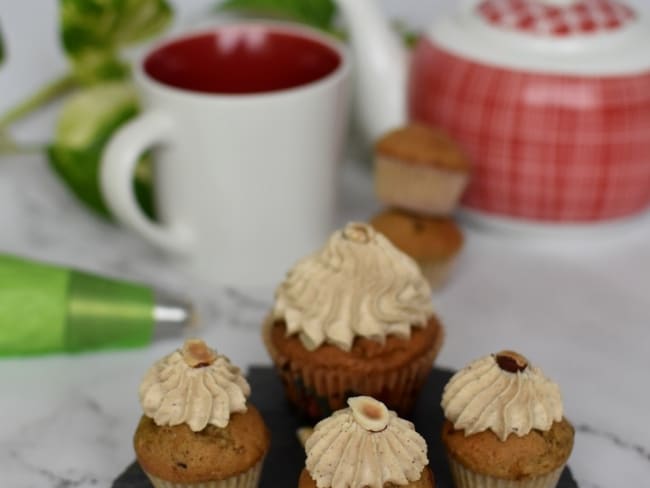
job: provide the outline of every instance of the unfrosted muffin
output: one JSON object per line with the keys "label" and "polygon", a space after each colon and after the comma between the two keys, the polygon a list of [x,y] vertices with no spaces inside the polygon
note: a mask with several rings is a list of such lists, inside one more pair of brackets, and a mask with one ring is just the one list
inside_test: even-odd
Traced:
{"label": "unfrosted muffin", "polygon": [[520,354],[510,351],[503,351],[473,362],[455,375],[446,386],[442,398],[442,406],[447,420],[443,426],[442,439],[448,453],[452,474],[457,488],[552,488],[556,486],[572,450],[575,430],[563,416],[562,401],[558,385],[547,379],[539,368],[534,367]]}
{"label": "unfrosted muffin", "polygon": [[348,408],[340,410],[318,424],[306,443],[306,466],[299,479],[298,488],[336,488],[340,487],[355,488],[435,488],[433,476],[428,466],[427,447],[423,438],[416,432],[412,423],[398,417],[395,412],[389,411],[384,404],[370,397],[362,396],[348,399]]}
{"label": "unfrosted muffin", "polygon": [[322,249],[298,262],[277,289],[275,305],[263,328],[264,342],[282,379],[289,400],[303,413],[312,418],[322,418],[345,406],[347,397],[359,395],[373,396],[401,414],[408,414],[431,369],[443,339],[443,329],[432,310],[430,288],[416,263],[367,224],[353,223],[334,233]]}
{"label": "unfrosted muffin", "polygon": [[446,217],[429,217],[393,208],[385,210],[371,219],[370,224],[379,232],[383,234],[399,249],[414,259],[419,265],[433,290],[441,288],[447,281],[457,257],[462,249],[464,239],[462,232],[453,219]]}
{"label": "unfrosted muffin", "polygon": [[457,205],[469,181],[470,167],[468,160],[455,142],[442,132],[422,124],[412,124],[390,132],[379,139],[375,146],[375,189],[378,199],[387,205],[402,208],[429,215],[450,215]]}
{"label": "unfrosted muffin", "polygon": [[270,443],[269,433],[259,412],[247,402],[250,387],[238,368],[232,365],[226,357],[217,354],[201,340],[188,340],[183,347],[160,360],[149,369],[140,385],[140,401],[144,412],[134,436],[134,445],[137,461],[156,488],[254,488],[258,486],[262,465]]}

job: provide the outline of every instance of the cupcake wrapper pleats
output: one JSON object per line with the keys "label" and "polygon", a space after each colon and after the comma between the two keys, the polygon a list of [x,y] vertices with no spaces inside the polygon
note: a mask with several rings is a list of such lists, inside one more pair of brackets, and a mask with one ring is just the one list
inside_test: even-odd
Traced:
{"label": "cupcake wrapper pleats", "polygon": [[385,403],[390,409],[395,410],[402,416],[410,413],[421,388],[428,376],[442,343],[443,335],[442,329],[433,347],[424,354],[404,367],[380,374],[368,375],[353,374],[343,369],[334,369],[304,365],[297,365],[281,355],[273,346],[271,339],[272,320],[268,319],[264,325],[263,336],[265,344],[281,377],[289,400],[303,413],[314,419],[327,417],[335,411],[346,407],[346,399],[352,396],[363,395],[371,396]]}
{"label": "cupcake wrapper pleats", "polygon": [[217,480],[195,483],[179,483],[166,481],[145,472],[154,487],[155,488],[257,488],[259,484],[263,463],[263,459],[250,469],[236,476],[223,480]]}
{"label": "cupcake wrapper pleats", "polygon": [[547,474],[528,479],[518,480],[510,480],[498,478],[474,472],[466,468],[460,463],[449,457],[449,463],[454,483],[456,488],[555,488],[565,467],[563,466]]}

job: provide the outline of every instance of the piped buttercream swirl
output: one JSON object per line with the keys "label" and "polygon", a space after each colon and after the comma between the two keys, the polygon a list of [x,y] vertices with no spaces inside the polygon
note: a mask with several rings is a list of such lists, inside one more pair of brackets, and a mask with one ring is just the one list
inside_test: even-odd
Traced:
{"label": "piped buttercream swirl", "polygon": [[247,411],[246,400],[250,393],[250,387],[238,368],[230,363],[229,359],[216,353],[199,340],[188,340],[181,349],[177,350],[158,361],[147,371],[139,389],[140,402],[145,415],[153,419],[158,426],[172,426],[187,423],[193,432],[200,431],[210,424],[220,427],[226,427],[232,413]]}
{"label": "piped buttercream swirl", "polygon": [[382,488],[388,483],[403,485],[419,480],[425,467],[428,463],[426,441],[415,431],[412,423],[398,417],[395,412],[387,410],[384,404],[370,397],[356,397],[348,400],[349,408],[337,411],[330,417],[318,423],[306,443],[307,458],[305,466],[318,488]]}
{"label": "piped buttercream swirl", "polygon": [[349,352],[356,337],[364,337],[383,343],[389,334],[409,339],[412,326],[424,326],[432,313],[430,289],[416,262],[393,246],[385,237],[366,224],[350,223],[343,229],[336,231],[321,250],[299,261],[289,272],[285,280],[277,289],[273,318],[285,320],[288,335],[298,334],[301,341],[308,350],[314,350],[324,343],[332,344]]}
{"label": "piped buttercream swirl", "polygon": [[534,429],[548,431],[554,422],[562,420],[563,406],[559,386],[546,377],[540,369],[529,364],[523,356],[508,350],[476,360],[454,375],[445,387],[441,404],[447,419],[453,423],[455,429],[464,431],[465,435],[470,435],[491,429],[503,442],[510,435],[525,436]]}

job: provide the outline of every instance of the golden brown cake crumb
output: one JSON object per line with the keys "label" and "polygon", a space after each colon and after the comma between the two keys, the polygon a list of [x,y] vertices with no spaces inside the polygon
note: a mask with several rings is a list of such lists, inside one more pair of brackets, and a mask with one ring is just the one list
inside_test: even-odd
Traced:
{"label": "golden brown cake crumb", "polygon": [[549,431],[545,432],[534,430],[522,437],[511,434],[504,443],[490,430],[467,436],[460,430],[456,430],[448,420],[443,424],[442,439],[449,454],[452,458],[471,471],[493,477],[511,480],[520,480],[532,478],[547,474],[559,468],[565,464],[571,452],[574,438],[574,430],[568,420],[564,419],[560,422],[555,422]]}
{"label": "golden brown cake crumb", "polygon": [[446,284],[454,266],[455,259],[462,247],[464,238],[460,229],[452,218],[426,216],[396,209],[388,209],[375,216],[370,223],[379,232],[383,234],[399,249],[414,259],[419,265],[423,274],[434,291]]}
{"label": "golden brown cake crumb", "polygon": [[423,384],[427,379],[444,337],[443,327],[435,316],[431,316],[425,327],[412,327],[410,340],[388,335],[384,344],[367,338],[357,337],[354,342],[351,351],[347,352],[333,345],[325,344],[313,351],[308,351],[297,336],[287,336],[285,322],[267,320],[263,329],[264,342],[282,379],[288,398],[304,414],[314,419],[324,418],[336,410],[346,407],[347,397],[359,395],[369,395],[383,402],[391,409],[402,415],[409,413]]}
{"label": "golden brown cake crumb", "polygon": [[469,162],[455,142],[442,131],[423,124],[416,123],[391,131],[379,139],[375,146],[375,150],[378,157],[386,157],[417,165],[433,166],[453,170],[465,171],[470,167]]}
{"label": "golden brown cake crumb", "polygon": [[376,145],[374,166],[375,174],[374,183],[376,196],[384,205],[401,208],[428,215],[450,215],[457,206],[468,183],[470,172],[470,164],[460,148],[448,137],[439,131],[423,125],[414,124],[392,131],[380,139]]}
{"label": "golden brown cake crumb", "polygon": [[297,336],[286,337],[286,327],[283,321],[275,322],[272,329],[271,338],[274,348],[281,354],[294,362],[307,362],[313,368],[338,368],[346,370],[353,374],[360,374],[364,375],[383,372],[396,368],[403,367],[432,348],[442,337],[442,328],[436,317],[432,315],[426,327],[412,327],[410,339],[403,339],[396,336],[388,336],[384,345],[377,341],[361,337],[356,337],[351,351],[347,352],[333,345],[325,344],[314,351],[308,351]]}
{"label": "golden brown cake crumb", "polygon": [[445,217],[429,217],[395,209],[387,209],[371,219],[370,224],[379,232],[385,235],[396,247],[415,259],[445,259],[458,253],[463,245],[463,234],[453,219]]}
{"label": "golden brown cake crumb", "polygon": [[270,437],[259,411],[249,404],[246,413],[234,413],[225,429],[210,425],[199,432],[193,432],[186,423],[175,426],[157,426],[150,417],[142,416],[134,437],[134,444],[137,460],[145,471],[156,477],[175,483],[196,483],[230,478],[248,470],[262,460],[269,447]]}

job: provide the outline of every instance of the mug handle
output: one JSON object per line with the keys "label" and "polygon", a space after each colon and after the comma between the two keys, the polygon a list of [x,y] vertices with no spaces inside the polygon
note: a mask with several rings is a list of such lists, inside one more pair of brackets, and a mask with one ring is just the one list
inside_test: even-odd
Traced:
{"label": "mug handle", "polygon": [[133,177],[138,160],[142,153],[156,144],[163,143],[172,130],[172,120],[162,112],[150,111],[140,115],[120,128],[110,141],[103,154],[100,172],[100,186],[107,205],[116,219],[159,247],[172,252],[182,253],[187,251],[191,240],[188,229],[177,226],[173,227],[155,223],[148,218],[139,207],[133,189]]}

